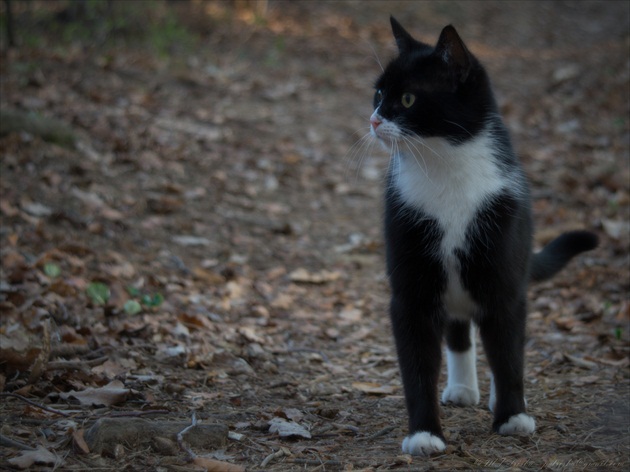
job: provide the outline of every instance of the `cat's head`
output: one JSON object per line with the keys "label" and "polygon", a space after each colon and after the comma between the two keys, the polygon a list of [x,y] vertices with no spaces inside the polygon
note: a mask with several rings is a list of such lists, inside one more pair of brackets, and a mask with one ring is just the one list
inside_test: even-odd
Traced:
{"label": "cat's head", "polygon": [[403,135],[415,135],[422,138],[443,137],[455,145],[474,137],[484,126],[489,116],[496,113],[496,107],[487,75],[478,60],[470,53],[453,26],[446,26],[442,31],[435,48],[414,39],[392,16],[391,26],[399,51],[399,56],[392,60],[375,83],[374,110],[371,119],[371,134],[386,144],[395,141]]}

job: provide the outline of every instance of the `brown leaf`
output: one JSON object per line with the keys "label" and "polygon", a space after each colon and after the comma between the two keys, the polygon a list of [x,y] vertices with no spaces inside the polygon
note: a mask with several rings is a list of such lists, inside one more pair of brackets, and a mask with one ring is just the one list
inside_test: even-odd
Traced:
{"label": "brown leaf", "polygon": [[206,316],[202,314],[195,313],[191,314],[187,313],[181,313],[177,319],[184,325],[189,328],[206,329],[213,330],[214,326],[213,322]]}
{"label": "brown leaf", "polygon": [[225,283],[225,278],[221,275],[215,272],[200,267],[196,267],[191,270],[195,278],[211,285],[220,285]]}
{"label": "brown leaf", "polygon": [[161,196],[149,197],[147,200],[147,206],[150,211],[154,213],[161,214],[169,214],[177,212],[183,205],[184,203],[183,199],[178,197],[165,195],[159,195]]}
{"label": "brown leaf", "polygon": [[100,388],[88,388],[79,392],[73,391],[65,393],[60,393],[60,397],[65,400],[73,399],[78,400],[80,404],[92,406],[110,406],[122,403],[126,400],[130,392],[130,389],[125,388],[123,383],[118,380],[114,380],[105,386]]}
{"label": "brown leaf", "polygon": [[31,367],[39,358],[45,347],[44,341],[38,336],[29,332],[22,325],[14,325],[8,328],[5,334],[0,332],[0,357],[3,361],[4,367],[8,372],[12,373],[16,371],[28,371]]}
{"label": "brown leaf", "polygon": [[353,388],[367,394],[376,395],[390,395],[396,392],[396,388],[393,386],[383,385],[374,383],[366,382],[355,382],[351,384]]}
{"label": "brown leaf", "polygon": [[[114,378],[119,375],[123,374],[132,370],[129,365],[123,365],[119,363],[112,360],[107,360],[102,364],[98,366],[93,367],[92,370],[93,373],[102,375],[107,378],[110,379]],[[133,367],[136,364],[133,358],[125,359],[125,364],[131,364]]]}
{"label": "brown leaf", "polygon": [[84,429],[74,430],[72,434],[73,443],[75,450],[83,454],[89,454],[90,450],[84,438]]}
{"label": "brown leaf", "polygon": [[19,214],[19,210],[14,206],[10,203],[8,199],[2,198],[4,199],[0,199],[0,212],[1,212],[7,217],[13,217],[18,215]]}
{"label": "brown leaf", "polygon": [[255,343],[262,344],[261,345],[266,343],[265,339],[256,332],[255,328],[247,326],[243,326],[237,330],[247,341]]}
{"label": "brown leaf", "polygon": [[224,461],[220,461],[204,457],[197,456],[193,459],[193,463],[198,466],[203,467],[208,472],[245,472],[245,467],[229,463]]}
{"label": "brown leaf", "polygon": [[29,383],[34,383],[40,376],[43,371],[44,373],[51,351],[51,323],[50,318],[44,318],[41,323],[42,330],[41,335],[41,342],[42,348],[37,357],[30,368]]}
{"label": "brown leaf", "polygon": [[298,268],[289,274],[289,277],[292,282],[299,283],[322,284],[335,281],[341,277],[341,273],[338,271],[332,271],[324,270],[317,272],[310,272],[303,268]]}

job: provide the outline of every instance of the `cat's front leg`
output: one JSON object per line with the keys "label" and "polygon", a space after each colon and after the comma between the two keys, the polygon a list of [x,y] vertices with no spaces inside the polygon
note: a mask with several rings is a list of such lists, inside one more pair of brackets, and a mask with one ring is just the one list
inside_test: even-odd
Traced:
{"label": "cat's front leg", "polygon": [[425,307],[421,307],[412,297],[393,295],[390,308],[392,321],[409,418],[409,434],[402,443],[403,452],[413,455],[426,456],[443,451],[446,448],[439,418],[438,385],[441,358],[441,347],[442,329],[441,314],[436,310],[429,310]]}
{"label": "cat's front leg", "polygon": [[524,397],[524,383],[523,379],[524,363],[525,319],[525,301],[523,300],[515,307],[503,311],[501,315],[485,317],[480,326],[480,332],[493,375],[491,390],[490,406],[494,414],[493,428],[497,433],[505,435],[532,434],[535,430],[535,420],[526,413],[526,403]]}

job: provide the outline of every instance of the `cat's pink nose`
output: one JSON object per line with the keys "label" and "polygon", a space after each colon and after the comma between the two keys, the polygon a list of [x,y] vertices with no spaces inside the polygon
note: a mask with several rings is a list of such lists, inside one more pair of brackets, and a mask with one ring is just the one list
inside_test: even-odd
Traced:
{"label": "cat's pink nose", "polygon": [[370,119],[371,126],[372,126],[375,131],[378,127],[378,126],[383,122],[376,117],[377,116],[372,116]]}

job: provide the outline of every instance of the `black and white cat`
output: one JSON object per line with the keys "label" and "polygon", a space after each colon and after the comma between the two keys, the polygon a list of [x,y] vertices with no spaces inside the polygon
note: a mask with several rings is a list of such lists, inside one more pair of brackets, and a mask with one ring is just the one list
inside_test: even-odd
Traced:
{"label": "black and white cat", "polygon": [[446,449],[439,416],[438,388],[442,339],[446,338],[448,378],[441,402],[470,406],[479,403],[474,327],[478,327],[493,375],[489,405],[494,414],[493,430],[504,435],[534,433],[536,421],[526,413],[523,382],[527,283],[552,277],[576,254],[596,247],[598,238],[591,232],[576,231],[563,234],[536,254],[532,254],[532,220],[528,181],[513,151],[507,129],[501,120],[486,71],[469,51],[451,25],[444,28],[435,48],[415,40],[392,16],[391,24],[399,52],[377,81],[370,133],[392,152],[385,195],[385,228],[388,272],[391,288],[391,317],[409,417],[409,434],[402,443],[403,452],[415,455],[429,455]]}

